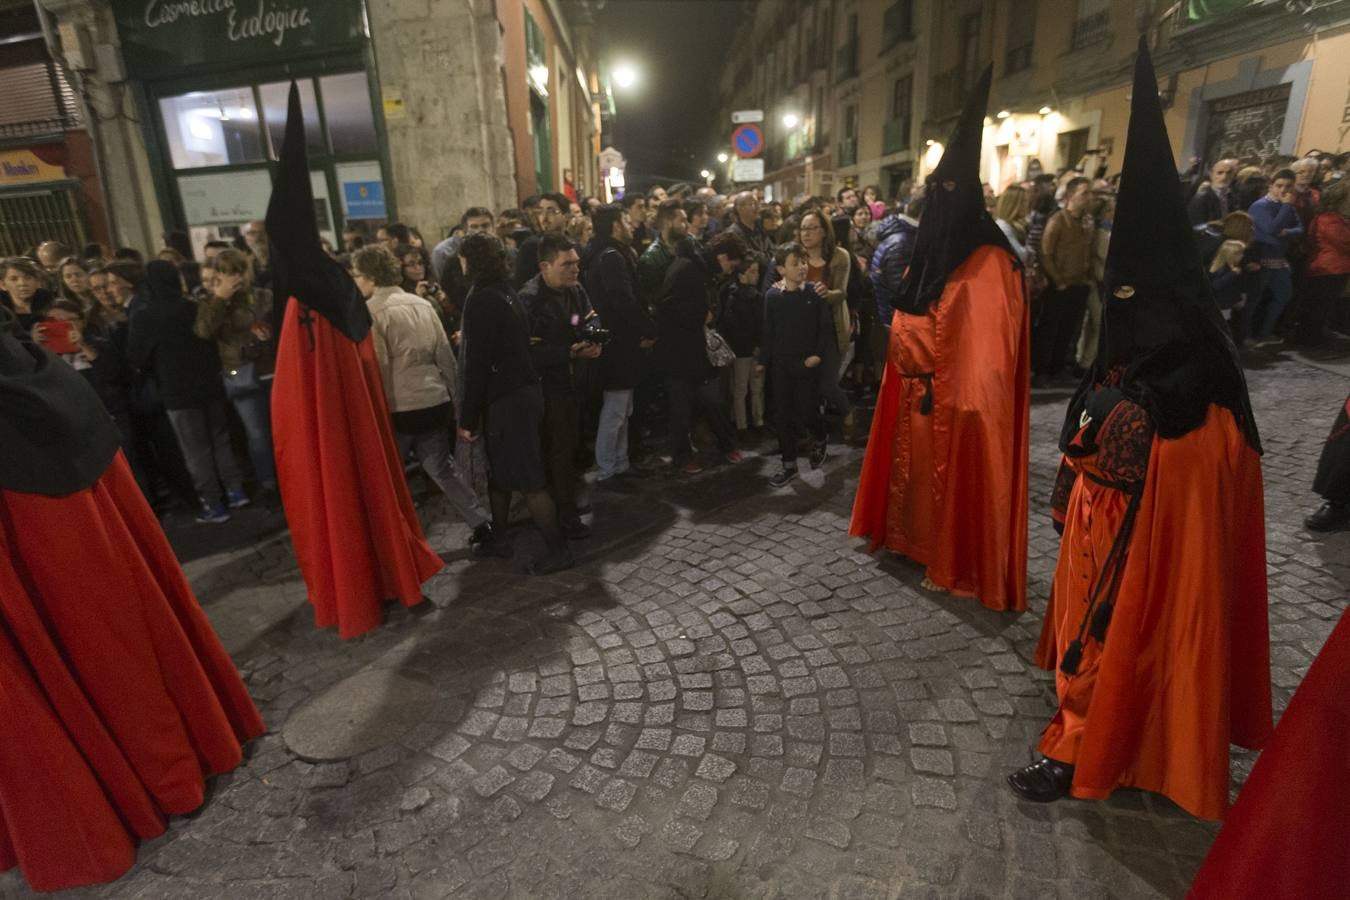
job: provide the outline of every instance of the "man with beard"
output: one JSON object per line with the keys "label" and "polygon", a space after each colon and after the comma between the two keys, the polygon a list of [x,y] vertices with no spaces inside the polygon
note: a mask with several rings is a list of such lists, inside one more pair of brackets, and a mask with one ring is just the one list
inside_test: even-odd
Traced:
{"label": "man with beard", "polygon": [[978,598],[986,607],[1001,610],[1025,609],[1029,400],[1029,319],[1020,263],[984,205],[979,168],[982,129],[991,77],[988,67],[963,111],[940,162],[927,181],[925,211],[918,227],[912,261],[892,302],[897,311],[891,322],[889,355],[857,491],[850,531],[913,559],[926,567],[925,587]]}
{"label": "man with beard", "polygon": [[1199,818],[1221,819],[1228,807],[1230,743],[1258,749],[1272,731],[1260,441],[1237,354],[1197,254],[1165,128],[1146,40],[1141,37],[1134,78],[1131,118],[1105,276],[1101,350],[1068,408],[1059,446],[1064,454],[1054,495],[1054,515],[1063,537],[1035,661],[1055,673],[1059,708],[1039,741],[1040,759],[1007,777],[1012,789],[1023,799],[1044,803],[1068,796],[1103,800],[1120,786],[1159,792]]}

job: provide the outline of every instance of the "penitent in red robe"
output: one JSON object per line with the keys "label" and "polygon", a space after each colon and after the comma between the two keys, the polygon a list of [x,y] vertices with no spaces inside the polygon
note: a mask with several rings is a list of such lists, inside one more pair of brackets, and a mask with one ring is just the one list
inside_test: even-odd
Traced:
{"label": "penitent in red robe", "polygon": [[378,364],[369,335],[355,343],[292,297],[286,308],[279,343],[272,403],[273,438],[282,497],[298,561],[319,627],[337,626],[341,639],[353,638],[381,624],[384,602],[395,599],[409,608],[423,601],[420,585],[441,570],[443,562],[427,544],[410,497],[391,426]]}
{"label": "penitent in red robe", "polygon": [[157,522],[119,452],[98,480],[85,489],[57,497],[0,489],[0,872],[18,865],[32,889],[52,891],[115,880],[134,863],[136,842],[162,834],[166,816],[191,812],[203,804],[205,775],[230,771],[241,763],[242,743],[264,732],[264,726],[233,665],[198,604]]}
{"label": "penitent in red robe", "polygon": [[1069,494],[1060,551],[1036,657],[1039,666],[1055,670],[1060,708],[1043,734],[1038,748],[1047,757],[1075,766],[1072,796],[1102,800],[1122,786],[1162,793],[1196,817],[1222,819],[1228,805],[1230,742],[1256,749],[1269,737],[1271,720],[1265,533],[1260,459],[1227,409],[1212,404],[1204,424],[1177,439],[1152,438],[1137,512],[1105,642],[1086,636],[1077,674],[1070,676],[1057,669],[1084,621],[1090,590],[1125,517],[1128,498],[1109,484],[1119,476],[1101,463],[1102,453],[1064,461],[1079,474]]}
{"label": "penitent in red robe", "polygon": [[857,491],[850,530],[926,566],[929,580],[955,594],[976,597],[987,607],[998,610],[1025,609],[1028,508],[1029,360],[1029,315],[1022,278],[1006,251],[983,245],[949,276],[940,299],[922,316],[897,312],[893,318],[888,357]]}
{"label": "penitent in red robe", "polygon": [[1191,900],[1312,900],[1345,897],[1350,891],[1350,614],[1344,614],[1294,695],[1251,773],[1190,891]]}

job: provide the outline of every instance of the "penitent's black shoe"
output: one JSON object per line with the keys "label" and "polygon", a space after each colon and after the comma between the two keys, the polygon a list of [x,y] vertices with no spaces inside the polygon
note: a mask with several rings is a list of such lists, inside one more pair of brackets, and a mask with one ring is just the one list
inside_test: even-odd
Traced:
{"label": "penitent's black shoe", "polygon": [[1336,504],[1329,501],[1322,504],[1320,508],[1306,518],[1304,523],[1306,528],[1311,531],[1322,532],[1331,532],[1345,530],[1350,527],[1350,505]]}
{"label": "penitent's black shoe", "polygon": [[1069,794],[1072,783],[1074,767],[1042,756],[1043,758],[1007,776],[1007,782],[1016,794],[1022,798],[1036,803],[1048,803],[1061,799]]}

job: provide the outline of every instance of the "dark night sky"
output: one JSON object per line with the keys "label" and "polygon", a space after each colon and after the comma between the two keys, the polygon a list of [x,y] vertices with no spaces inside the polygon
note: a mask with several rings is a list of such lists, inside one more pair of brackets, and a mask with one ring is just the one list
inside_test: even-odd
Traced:
{"label": "dark night sky", "polygon": [[627,91],[615,87],[617,118],[615,146],[626,156],[628,184],[641,188],[670,179],[699,182],[699,170],[714,165],[718,146],[729,139],[730,123],[721,123],[718,114],[718,85],[724,56],[737,26],[752,4],[746,0],[609,0],[596,16],[596,48],[603,61],[630,60],[640,73],[638,85]]}

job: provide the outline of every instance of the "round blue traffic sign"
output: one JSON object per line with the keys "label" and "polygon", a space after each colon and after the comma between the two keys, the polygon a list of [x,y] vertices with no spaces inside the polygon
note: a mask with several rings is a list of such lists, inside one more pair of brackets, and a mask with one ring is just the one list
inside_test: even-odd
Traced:
{"label": "round blue traffic sign", "polygon": [[732,145],[738,156],[742,158],[752,158],[757,156],[763,148],[763,137],[761,129],[755,124],[743,124],[736,128],[732,136]]}

